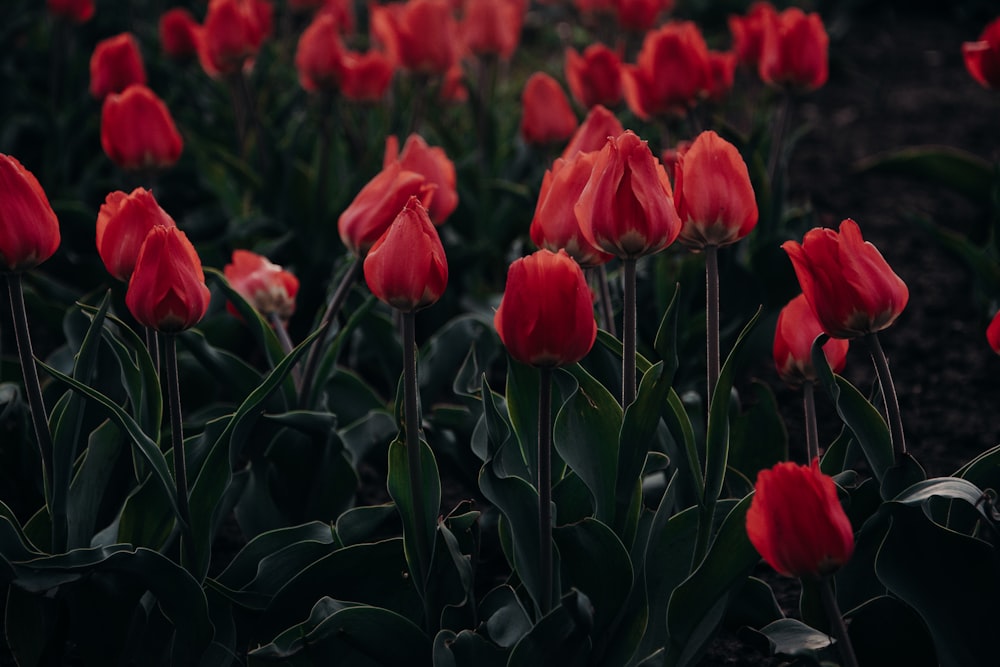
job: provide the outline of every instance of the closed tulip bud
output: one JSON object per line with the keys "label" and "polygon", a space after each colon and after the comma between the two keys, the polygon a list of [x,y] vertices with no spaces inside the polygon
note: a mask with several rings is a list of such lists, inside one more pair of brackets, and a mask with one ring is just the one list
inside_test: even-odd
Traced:
{"label": "closed tulip bud", "polygon": [[45,193],[35,176],[12,156],[0,154],[0,271],[14,272],[32,269],[53,255],[60,244],[60,234],[58,221]]}
{"label": "closed tulip bud", "polygon": [[210,294],[205,282],[202,265],[195,249],[185,234],[176,227],[154,226],[149,232],[140,249],[126,294],[126,305],[138,323],[164,333],[176,333],[192,327],[202,319],[209,305]]}
{"label": "closed tulip bud", "polygon": [[495,55],[506,60],[512,56],[520,40],[520,36],[525,10],[525,6],[522,0],[465,0],[463,18],[459,28],[464,44],[469,52],[478,55]]}
{"label": "closed tulip bud", "polygon": [[565,74],[568,86],[575,100],[583,107],[589,109],[597,105],[616,106],[622,101],[622,63],[617,53],[601,43],[595,43],[587,47],[581,56],[574,48],[567,48],[565,52]]}
{"label": "closed tulip bud", "polygon": [[251,66],[263,42],[269,35],[273,26],[273,6],[264,0],[210,0],[200,42],[198,55],[203,68],[211,77],[232,74]]}
{"label": "closed tulip bud", "polygon": [[522,116],[520,126],[521,135],[528,144],[543,145],[567,141],[578,127],[578,121],[565,94],[557,81],[549,75],[542,72],[536,72],[527,80],[522,95]]}
{"label": "closed tulip bud", "polygon": [[802,243],[788,241],[781,245],[790,258],[803,293],[826,333],[835,338],[852,338],[876,332],[888,327],[896,320],[908,302],[908,290],[904,282],[895,274],[875,247],[863,239],[859,227],[852,219],[842,221],[838,232],[831,229],[815,228],[806,233]]}
{"label": "closed tulip bud", "polygon": [[962,50],[965,66],[974,79],[986,88],[1000,89],[1000,17],[987,24],[978,41],[962,43]]}
{"label": "closed tulip bud", "polygon": [[630,109],[644,121],[653,117],[674,116],[686,116],[688,109],[696,104],[701,94],[711,88],[712,76],[706,43],[698,27],[691,21],[669,22],[660,28],[647,33],[635,65],[625,65],[623,71],[623,88],[626,101]]}
{"label": "closed tulip bud", "polygon": [[380,43],[398,66],[415,73],[443,75],[458,61],[458,29],[448,0],[410,0],[404,3],[393,3],[386,5],[371,5],[370,10],[370,29],[376,41]]}
{"label": "closed tulip bud", "polygon": [[464,81],[464,72],[460,64],[456,63],[446,72],[441,83],[439,94],[439,100],[448,104],[463,104],[468,101],[469,93]]}
{"label": "closed tulip bud", "polygon": [[543,249],[515,261],[509,266],[505,291],[494,318],[494,326],[511,357],[522,363],[537,367],[555,367],[576,363],[590,351],[596,338],[597,327],[594,316],[592,295],[580,266],[561,250],[556,253]]}
{"label": "closed tulip bud", "polygon": [[95,99],[102,100],[111,93],[120,93],[132,84],[145,85],[147,79],[141,55],[133,35],[127,32],[100,41],[95,48],[90,59],[90,93]]}
{"label": "closed tulip bud", "polygon": [[393,134],[387,139],[384,160],[384,167],[397,160],[405,171],[411,171],[422,175],[429,184],[435,186],[432,199],[427,207],[428,212],[435,225],[440,225],[448,218],[458,205],[457,178],[454,164],[447,156],[443,148],[430,146],[419,134],[413,133],[407,139],[401,155],[398,148],[398,140]]}
{"label": "closed tulip bud", "polygon": [[231,263],[224,267],[223,272],[230,285],[241,295],[260,313],[265,316],[275,315],[283,320],[287,320],[295,311],[295,298],[299,289],[299,281],[295,276],[261,255],[245,250],[233,250]]}
{"label": "closed tulip bud", "polygon": [[640,33],[644,33],[653,27],[661,13],[669,12],[674,7],[674,0],[617,0],[618,21],[624,29]]}
{"label": "closed tulip bud", "polygon": [[662,165],[652,154],[646,142],[629,130],[618,137],[609,140],[597,156],[590,179],[575,207],[575,213],[583,234],[592,245],[621,259],[633,259],[658,252],[674,242],[682,226],[674,206],[670,183]]}
{"label": "closed tulip bud", "polygon": [[88,21],[93,17],[95,10],[95,4],[94,0],[47,0],[46,3],[49,13],[55,16],[77,23],[83,23]]}
{"label": "closed tulip bud", "polygon": [[737,60],[735,54],[731,52],[721,52],[709,51],[709,63],[712,76],[711,85],[707,92],[710,100],[717,102],[723,100],[731,90],[734,84]]}
{"label": "closed tulip bud", "polygon": [[447,285],[448,269],[442,244],[435,228],[426,210],[416,197],[410,197],[404,208],[395,218],[387,230],[374,244],[365,258],[363,268],[366,281],[372,293],[382,301],[402,312],[412,312],[431,305],[439,300]]}
{"label": "closed tulip bud", "polygon": [[363,257],[379,237],[383,234],[412,196],[417,196],[427,206],[433,195],[433,189],[421,174],[403,169],[399,161],[393,161],[366,184],[338,219],[338,232],[345,246],[357,256]]}
{"label": "closed tulip bud", "polygon": [[986,336],[989,344],[993,351],[1000,355],[1000,311],[994,317],[988,327],[986,332]]}
{"label": "closed tulip bud", "polygon": [[740,63],[751,66],[756,67],[760,59],[764,38],[765,26],[777,18],[777,9],[769,2],[759,2],[753,2],[745,16],[732,15],[728,17],[728,25],[733,41],[733,49]]}
{"label": "closed tulip bud", "polygon": [[722,246],[734,243],[747,235],[757,223],[758,211],[753,190],[746,165],[736,148],[713,131],[705,131],[700,134],[686,151],[679,155],[675,170],[674,201],[679,216],[683,224],[679,237],[680,242],[698,251],[706,246]]}
{"label": "closed tulip bud", "polygon": [[108,271],[113,277],[126,283],[132,274],[139,251],[149,232],[155,226],[176,227],[175,222],[159,205],[150,191],[142,188],[137,188],[129,194],[121,191],[110,192],[99,211],[96,226],[96,244],[98,252]]}
{"label": "closed tulip bud", "polygon": [[[775,333],[773,347],[773,355],[778,374],[785,383],[794,388],[806,383],[813,383],[817,381],[817,373],[812,361],[811,351],[813,343],[818,336],[823,333],[823,329],[804,296],[800,294],[787,304],[779,313]],[[823,351],[829,365],[834,373],[840,373],[845,366],[849,342],[843,339],[830,338],[823,346]]]}
{"label": "closed tulip bud", "polygon": [[580,152],[589,152],[602,150],[609,138],[617,137],[624,132],[624,128],[616,115],[602,105],[596,105],[590,109],[586,117],[571,138],[560,157],[568,160]]}
{"label": "closed tulip bud", "polygon": [[395,71],[391,60],[384,54],[374,49],[364,53],[358,53],[351,51],[345,51],[341,65],[343,70],[340,83],[342,95],[347,99],[356,102],[377,102],[383,99],[388,91]]}
{"label": "closed tulip bud", "polygon": [[120,167],[127,170],[168,167],[176,163],[182,151],[183,141],[165,104],[153,91],[143,85],[132,85],[120,94],[110,94],[103,102],[101,118],[101,145],[108,157]]}
{"label": "closed tulip bud", "polygon": [[829,39],[822,20],[817,13],[805,14],[800,8],[792,7],[779,13],[776,19],[765,23],[764,39],[758,67],[760,78],[769,85],[805,91],[815,90],[826,83],[828,76],[828,47]]}
{"label": "closed tulip bud", "polygon": [[177,60],[186,59],[197,55],[201,27],[187,9],[177,7],[166,11],[161,17],[158,23],[158,31],[162,50],[170,58]]}
{"label": "closed tulip bud", "polygon": [[319,13],[300,36],[298,43],[294,61],[301,86],[308,92],[324,91],[334,91],[338,89],[343,75],[344,48],[340,36],[340,31],[335,18],[332,14]]}
{"label": "closed tulip bud", "polygon": [[854,550],[854,539],[851,525],[839,501],[834,480],[820,471],[817,458],[809,467],[789,462],[779,463],[769,470],[759,471],[755,487],[755,492],[746,516],[746,530],[750,541],[765,561],[780,574],[791,577],[819,577],[833,573],[848,561]]}

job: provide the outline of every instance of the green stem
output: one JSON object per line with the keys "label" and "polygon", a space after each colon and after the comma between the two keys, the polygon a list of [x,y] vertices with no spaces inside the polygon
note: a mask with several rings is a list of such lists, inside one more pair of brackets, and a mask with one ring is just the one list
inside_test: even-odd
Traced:
{"label": "green stem", "polygon": [[159,376],[161,363],[160,356],[158,332],[151,327],[145,326],[144,331],[147,350],[153,363],[154,368]]}
{"label": "green stem", "polygon": [[892,442],[897,459],[906,453],[905,439],[901,414],[896,391],[886,356],[876,333],[872,332],[864,337],[873,361],[881,387],[891,434]]}
{"label": "green stem", "polygon": [[191,523],[188,496],[187,474],[185,456],[182,417],[176,349],[176,335],[168,334],[165,338],[164,350],[165,354],[164,367],[167,377],[167,388],[171,438],[176,491],[178,508],[183,525],[182,532],[186,539],[182,539],[187,556],[191,556],[190,550],[193,546],[191,539]]}
{"label": "green stem", "polygon": [[[288,333],[287,326],[287,322],[274,312],[272,312],[267,315],[268,320],[275,332],[282,349],[286,356],[291,353],[295,346]],[[297,366],[292,368],[292,374],[296,387],[297,391],[301,392],[301,375],[300,370]]]}
{"label": "green stem", "polygon": [[707,358],[707,414],[710,414],[713,397],[720,374],[720,324],[718,247],[714,245],[709,245],[704,248],[706,271],[706,322]]}
{"label": "green stem", "polygon": [[805,420],[807,459],[807,463],[811,465],[811,462],[818,457],[818,430],[815,403],[815,392],[813,383],[806,381],[803,386],[803,400]]}
{"label": "green stem", "polygon": [[636,340],[637,336],[636,323],[636,258],[625,258],[623,262],[623,290],[624,294],[623,331],[623,373],[622,406],[624,410],[636,399]]}
{"label": "green stem", "polygon": [[537,486],[539,497],[538,517],[539,543],[540,598],[539,603],[541,616],[547,615],[551,609],[552,601],[553,564],[551,494],[551,446],[552,442],[551,401],[552,368],[540,367],[537,467]]}
{"label": "green stem", "polygon": [[595,290],[598,296],[598,309],[600,317],[601,328],[602,328],[613,336],[617,335],[612,302],[606,266],[602,265],[588,269],[588,271],[593,279]]}
{"label": "green stem", "polygon": [[831,577],[824,577],[819,586],[821,601],[828,619],[845,667],[858,667],[859,664],[855,655],[853,648],[843,616],[839,608],[833,588],[833,582]]}
{"label": "green stem", "polygon": [[415,329],[415,311],[402,312],[402,336],[404,379],[404,426],[408,473],[415,519],[415,537],[421,585],[417,588],[422,591],[428,580],[430,557],[430,550],[426,532],[423,525],[426,509],[421,460],[419,429],[420,416],[418,411],[417,388],[417,371]]}

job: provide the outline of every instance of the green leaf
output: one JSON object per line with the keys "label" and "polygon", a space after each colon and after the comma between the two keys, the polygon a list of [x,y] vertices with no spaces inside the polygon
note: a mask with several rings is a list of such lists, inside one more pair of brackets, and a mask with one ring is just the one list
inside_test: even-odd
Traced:
{"label": "green leaf", "polygon": [[[416,505],[410,476],[407,446],[398,438],[390,445],[389,454],[387,488],[402,518],[403,528],[404,549],[410,572],[419,593],[424,597],[430,581],[421,580],[422,576],[430,574],[432,553],[441,499],[441,484],[435,457],[427,443],[418,439],[421,487],[423,502],[422,510]],[[426,549],[422,553],[419,545],[425,545]],[[418,539],[418,532],[424,536]]]}
{"label": "green leaf", "polygon": [[269,367],[273,369],[285,355],[280,342],[272,327],[250,303],[244,298],[242,294],[232,287],[223,273],[211,267],[205,267],[205,273],[207,277],[211,277],[223,292],[228,300],[235,308],[250,330],[251,334],[267,356]]}
{"label": "green leaf", "polygon": [[502,585],[488,592],[483,599],[480,606],[481,615],[485,618],[485,630],[490,639],[498,645],[506,649],[511,648],[531,629],[532,624],[528,614],[514,590],[509,585]]}
{"label": "green leaf", "polygon": [[68,544],[73,548],[83,545],[89,545],[95,529],[102,500],[109,489],[109,484],[122,447],[122,432],[112,421],[106,421],[90,433],[86,452],[71,485],[67,507],[70,531]]}
{"label": "green leaf", "polygon": [[994,185],[994,172],[991,163],[976,155],[951,146],[918,146],[892,150],[868,157],[858,162],[854,167],[860,172],[874,171],[915,177],[932,183],[950,188],[978,204],[989,206]]}
{"label": "green leaf", "polygon": [[747,479],[753,481],[760,470],[769,468],[779,462],[788,460],[788,439],[784,424],[779,412],[777,402],[773,393],[767,384],[755,380],[752,384],[755,401],[749,409],[735,417],[732,426],[729,464],[730,468],[739,472]]}
{"label": "green leaf", "polygon": [[[534,480],[537,476],[538,420],[539,390],[539,374],[538,370],[515,361],[509,357],[506,392],[507,406],[511,425],[520,445],[521,451],[530,472],[530,479]],[[558,405],[557,400],[553,394],[552,405]],[[556,385],[553,381],[553,392]]]}
{"label": "green leaf", "polygon": [[775,621],[760,629],[760,633],[764,635],[769,641],[772,655],[817,658],[817,652],[834,644],[833,640],[826,632],[822,632],[811,627],[796,619],[784,618]]}
{"label": "green leaf", "polygon": [[507,652],[477,633],[469,630],[463,630],[457,634],[449,630],[442,630],[436,635],[433,646],[433,654],[432,663],[433,667],[505,667],[507,663]]}
{"label": "green leaf", "polygon": [[584,594],[572,589],[561,601],[559,605],[543,618],[516,644],[507,663],[508,667],[538,667],[542,665],[586,665],[591,649],[592,607]]}
{"label": "green leaf", "polygon": [[[333,545],[334,539],[333,531],[329,525],[321,522],[308,523],[263,533],[248,542],[216,578],[217,582],[233,590],[244,589],[258,580],[263,585],[270,578],[274,591],[283,584],[284,580],[267,576],[266,571],[276,565],[278,560],[288,561],[292,556],[291,550],[302,545]],[[296,573],[312,561],[303,561],[299,569],[281,567],[286,573],[290,570]],[[272,559],[268,567],[263,566],[266,559]]]}
{"label": "green leaf", "polygon": [[883,665],[898,664],[910,667],[938,667],[936,652],[927,627],[914,610],[895,597],[883,595],[871,599],[849,612],[849,635],[860,665]]}
{"label": "green leaf", "polygon": [[375,541],[388,535],[399,535],[402,530],[400,518],[394,504],[387,503],[382,505],[362,506],[353,508],[340,515],[336,522],[336,536],[343,546]]}

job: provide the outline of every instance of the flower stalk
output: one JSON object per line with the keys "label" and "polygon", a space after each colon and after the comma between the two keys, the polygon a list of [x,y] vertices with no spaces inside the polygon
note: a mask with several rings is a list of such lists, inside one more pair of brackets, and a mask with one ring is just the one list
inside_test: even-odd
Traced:
{"label": "flower stalk", "polygon": [[803,402],[804,410],[807,460],[811,461],[819,456],[818,445],[818,429],[815,402],[815,388],[813,383],[806,381],[803,385]]}
{"label": "flower stalk", "polygon": [[706,312],[707,368],[707,395],[706,404],[710,413],[712,401],[721,370],[720,349],[720,309],[718,255],[718,246],[712,245],[706,245],[704,249],[706,269]]}
{"label": "flower stalk", "polygon": [[907,452],[901,414],[895,389],[887,358],[876,333],[872,332],[863,336],[875,366],[882,392],[889,424],[892,442],[897,460]]}
{"label": "flower stalk", "polygon": [[820,583],[819,588],[822,605],[829,621],[833,635],[837,641],[837,645],[843,662],[844,667],[858,667],[859,664],[855,655],[848,631],[834,593],[832,577],[826,576]]}
{"label": "flower stalk", "polygon": [[539,550],[540,594],[539,605],[541,616],[547,615],[551,609],[552,603],[551,598],[553,574],[553,567],[551,493],[551,451],[552,441],[551,402],[552,368],[542,366],[539,370],[539,402],[538,425],[537,470],[537,486],[539,497],[538,517],[539,537]]}
{"label": "flower stalk", "polygon": [[417,394],[417,371],[414,311],[405,311],[400,313],[401,319],[404,377],[404,426],[408,474],[416,526],[415,535],[421,589],[427,583],[430,560],[430,547],[423,526],[423,518],[426,514],[426,502],[420,452],[421,446],[419,434],[420,422]]}
{"label": "flower stalk", "polygon": [[636,297],[636,266],[637,260],[633,258],[626,258],[622,260],[623,272],[623,293],[624,297],[623,314],[623,371],[622,406],[624,410],[636,399],[636,375],[637,333],[636,312],[637,308]]}
{"label": "flower stalk", "polygon": [[178,510],[182,524],[182,533],[188,539],[182,540],[186,554],[190,558],[193,546],[191,531],[191,522],[188,495],[188,488],[183,431],[183,426],[176,347],[176,334],[167,334],[164,341],[164,369],[166,376],[173,465]]}

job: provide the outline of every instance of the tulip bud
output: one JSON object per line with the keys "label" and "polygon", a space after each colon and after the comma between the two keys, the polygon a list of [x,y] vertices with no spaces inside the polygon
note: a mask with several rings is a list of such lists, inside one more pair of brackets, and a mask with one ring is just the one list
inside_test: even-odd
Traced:
{"label": "tulip bud", "polygon": [[262,256],[252,252],[238,249],[233,251],[231,263],[225,266],[223,272],[230,285],[239,293],[263,316],[276,315],[283,320],[287,320],[295,311],[295,300],[299,287],[299,281],[295,276]]}
{"label": "tulip bud", "polygon": [[496,55],[506,60],[510,59],[519,43],[525,8],[524,3],[519,0],[465,0],[464,4],[463,19],[459,27],[464,44],[470,53],[480,55]]}
{"label": "tulip bud", "polygon": [[366,184],[338,218],[338,232],[345,246],[355,255],[363,257],[375,241],[383,234],[412,196],[417,196],[425,206],[429,205],[434,189],[421,174],[403,169],[399,161],[393,161]]}
{"label": "tulip bud", "polygon": [[740,63],[756,67],[759,61],[763,45],[765,26],[769,23],[776,20],[777,10],[770,2],[758,1],[751,4],[749,10],[745,16],[732,15],[728,17],[728,25],[733,41],[733,48]]}
{"label": "tulip bud", "polygon": [[103,103],[101,118],[101,144],[108,157],[120,167],[127,170],[171,166],[177,162],[183,147],[183,141],[165,104],[155,93],[145,86],[133,85],[120,94],[110,94]]}
{"label": "tulip bud", "polygon": [[197,54],[201,28],[189,11],[183,8],[178,7],[169,10],[162,15],[158,24],[158,31],[162,50],[170,58],[177,60],[189,58]]}
{"label": "tulip bud", "polygon": [[397,160],[404,170],[414,172],[423,176],[426,182],[436,187],[432,198],[427,208],[434,225],[440,225],[448,218],[458,205],[457,178],[454,165],[442,148],[429,146],[419,134],[413,133],[407,139],[401,155],[398,150],[398,139],[392,134],[387,140],[384,167]]}
{"label": "tulip bud", "polygon": [[851,525],[838,499],[836,487],[832,479],[820,471],[818,459],[814,459],[811,466],[802,466],[789,462],[779,463],[769,470],[759,471],[755,487],[755,492],[746,516],[746,530],[750,541],[765,561],[780,574],[791,577],[818,577],[831,574],[848,561],[854,549],[854,539]]}
{"label": "tulip bud", "polygon": [[365,258],[363,268],[366,281],[372,293],[382,301],[402,312],[412,312],[433,304],[441,297],[447,284],[448,268],[442,244],[435,228],[426,210],[420,203],[417,197],[410,197],[404,209],[398,214],[384,234],[373,245]]}
{"label": "tulip bud", "polygon": [[210,294],[205,282],[202,266],[196,251],[185,234],[176,227],[154,226],[149,232],[140,249],[126,294],[126,305],[138,323],[164,333],[176,333],[194,326],[202,319],[209,305]]}
{"label": "tulip bud", "polygon": [[392,3],[388,5],[371,5],[369,16],[371,33],[389,54],[392,60],[401,67],[416,73],[443,75],[458,61],[458,29],[448,0],[410,0],[404,3]]}
{"label": "tulip bud", "polygon": [[76,23],[83,23],[90,20],[93,16],[95,11],[95,4],[94,0],[47,0],[46,4],[50,14],[67,19]]}
{"label": "tulip bud", "polygon": [[506,286],[501,302],[495,314],[494,326],[512,358],[522,363],[538,367],[553,367],[576,363],[590,351],[596,338],[597,328],[594,316],[592,295],[579,265],[562,250],[556,253],[543,249],[515,261],[509,266]]}
{"label": "tulip bud", "polygon": [[1000,311],[994,317],[988,327],[986,332],[986,336],[989,344],[993,351],[1000,355]]}
{"label": "tulip bud", "polygon": [[[773,355],[778,374],[785,383],[793,387],[816,382],[817,374],[812,362],[812,345],[816,338],[823,333],[823,329],[804,296],[800,294],[789,302],[780,312],[778,316],[773,346]],[[834,373],[840,373],[845,366],[849,342],[843,339],[830,338],[823,346],[824,355]]]}
{"label": "tulip bud", "polygon": [[623,88],[626,101],[630,109],[643,120],[658,116],[685,116],[689,108],[695,105],[700,95],[711,88],[712,77],[707,45],[701,32],[693,22],[687,21],[669,22],[660,28],[647,33],[635,65],[626,65],[623,70]]}
{"label": "tulip bud", "polygon": [[618,19],[622,28],[639,33],[645,33],[655,25],[660,14],[671,10],[674,5],[674,0],[617,0]]}
{"label": "tulip bud", "polygon": [[358,53],[351,51],[344,51],[342,65],[341,92],[346,99],[356,102],[378,102],[384,98],[392,81],[394,70],[392,62],[385,54],[374,49],[364,53]]}
{"label": "tulip bud", "polygon": [[879,331],[890,326],[904,309],[908,301],[908,290],[904,282],[895,274],[875,247],[863,239],[859,227],[853,220],[847,219],[841,223],[839,232],[824,228],[816,228],[807,232],[801,245],[793,241],[788,241],[781,245],[790,258],[804,295],[826,333],[835,338],[851,338]]}
{"label": "tulip bud", "polygon": [[614,106],[622,102],[622,63],[617,53],[601,43],[594,43],[587,47],[581,56],[574,48],[567,48],[565,52],[565,74],[567,83],[573,96],[580,105],[588,109],[597,105]]}
{"label": "tulip bud", "polygon": [[344,47],[341,41],[339,28],[333,14],[319,13],[303,32],[299,39],[294,61],[301,85],[307,92],[315,92],[321,90],[333,91],[339,87],[339,82],[342,77]]}
{"label": "tulip bud", "polygon": [[51,257],[59,246],[60,234],[58,221],[45,193],[35,176],[12,156],[0,154],[0,270],[13,272],[31,269]]}
{"label": "tulip bud", "polygon": [[150,191],[142,188],[137,188],[129,194],[121,191],[110,192],[99,211],[96,227],[96,244],[98,252],[108,271],[113,277],[126,283],[132,274],[139,251],[149,232],[155,226],[176,227],[175,222],[159,205]]}
{"label": "tulip bud", "polygon": [[962,52],[966,68],[973,78],[983,86],[989,88],[1000,89],[1000,18],[994,20],[985,27],[978,41],[972,42],[966,42],[962,44]]}
{"label": "tulip bud", "polygon": [[625,131],[622,124],[614,114],[602,105],[596,105],[591,108],[583,122],[575,132],[561,155],[565,159],[571,159],[577,152],[589,152],[602,150],[609,138],[617,137]]}
{"label": "tulip bud", "polygon": [[145,85],[147,80],[142,58],[135,39],[131,33],[126,32],[103,40],[96,45],[90,60],[90,93],[95,99],[102,100],[112,93],[120,93],[132,84]]}
{"label": "tulip bud", "polygon": [[577,129],[578,121],[563,90],[555,79],[542,72],[536,72],[526,82],[522,95],[522,117],[520,127],[521,135],[528,144],[542,145],[566,141]]}
{"label": "tulip bud", "polygon": [[707,91],[708,99],[715,102],[723,100],[733,88],[737,61],[736,56],[733,52],[723,52],[709,51],[709,64],[711,72],[711,83]]}
{"label": "tulip bud", "polygon": [[232,74],[244,68],[251,66],[262,44],[272,30],[273,16],[273,6],[264,0],[211,0],[203,26],[198,55],[203,68],[209,76]]}
{"label": "tulip bud", "polygon": [[800,8],[792,7],[779,13],[776,19],[765,23],[765,29],[758,69],[760,77],[765,83],[775,86],[783,86],[808,91],[821,87],[828,79],[828,47],[829,39],[821,18],[817,13],[805,14]]}

